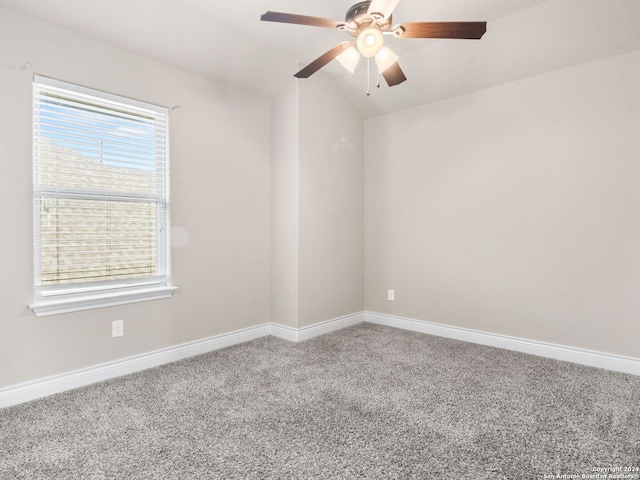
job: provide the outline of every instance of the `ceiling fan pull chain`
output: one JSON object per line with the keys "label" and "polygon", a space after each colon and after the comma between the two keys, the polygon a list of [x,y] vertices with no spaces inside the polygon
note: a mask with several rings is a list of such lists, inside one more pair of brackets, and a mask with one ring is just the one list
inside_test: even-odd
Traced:
{"label": "ceiling fan pull chain", "polygon": [[367,90],[366,95],[369,96],[371,95],[370,88],[370,59],[368,56],[367,61]]}

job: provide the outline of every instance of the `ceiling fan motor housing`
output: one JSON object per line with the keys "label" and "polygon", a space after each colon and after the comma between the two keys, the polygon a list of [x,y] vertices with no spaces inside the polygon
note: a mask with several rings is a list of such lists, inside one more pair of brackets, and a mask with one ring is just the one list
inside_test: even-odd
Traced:
{"label": "ceiling fan motor housing", "polygon": [[356,18],[363,14],[367,14],[371,0],[360,2],[350,7],[346,14],[345,21],[348,23],[352,22]]}
{"label": "ceiling fan motor housing", "polygon": [[348,31],[354,38],[363,29],[370,26],[374,26],[380,30],[389,30],[392,20],[392,15],[385,19],[382,15],[369,13],[369,9],[371,2],[371,0],[360,2],[352,6],[347,12],[345,18],[346,25],[342,28]]}

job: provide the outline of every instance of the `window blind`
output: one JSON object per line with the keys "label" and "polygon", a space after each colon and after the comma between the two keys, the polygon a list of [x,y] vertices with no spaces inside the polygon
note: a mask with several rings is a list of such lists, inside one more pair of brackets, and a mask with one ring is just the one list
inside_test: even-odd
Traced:
{"label": "window blind", "polygon": [[41,295],[67,292],[79,284],[96,288],[120,288],[145,282],[166,282],[168,275],[167,235],[168,217],[168,126],[167,109],[39,76],[34,79],[33,115],[35,270],[35,281]]}

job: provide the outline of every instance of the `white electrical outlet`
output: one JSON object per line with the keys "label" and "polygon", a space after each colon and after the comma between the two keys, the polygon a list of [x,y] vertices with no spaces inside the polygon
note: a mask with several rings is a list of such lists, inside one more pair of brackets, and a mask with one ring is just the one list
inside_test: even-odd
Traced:
{"label": "white electrical outlet", "polygon": [[388,292],[388,300],[391,301],[395,301],[395,290],[389,289]]}
{"label": "white electrical outlet", "polygon": [[116,320],[112,322],[112,337],[119,337],[124,335],[124,320]]}

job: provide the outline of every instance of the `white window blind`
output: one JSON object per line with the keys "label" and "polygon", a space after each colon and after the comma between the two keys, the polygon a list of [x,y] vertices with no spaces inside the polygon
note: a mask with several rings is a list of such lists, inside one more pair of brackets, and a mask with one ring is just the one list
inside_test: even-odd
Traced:
{"label": "white window blind", "polygon": [[110,299],[108,304],[125,303],[157,287],[167,287],[169,281],[168,228],[168,109],[39,76],[34,78],[33,127],[35,268],[36,305],[47,303],[81,303],[85,306],[89,294],[96,299],[102,291]]}

